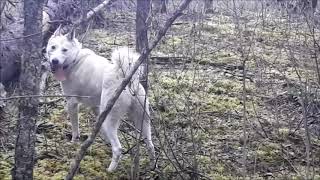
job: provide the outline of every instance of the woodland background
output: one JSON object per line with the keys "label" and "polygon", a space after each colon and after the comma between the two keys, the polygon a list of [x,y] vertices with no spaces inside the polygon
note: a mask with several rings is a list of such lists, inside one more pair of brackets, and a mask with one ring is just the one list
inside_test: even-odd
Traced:
{"label": "woodland background", "polygon": [[[153,136],[157,154],[157,169],[148,168],[149,159],[142,143],[138,163],[134,161],[135,147],[140,145],[128,120],[123,120],[120,130],[120,136],[124,149],[124,155],[116,172],[107,174],[106,169],[111,156],[111,147],[98,138],[87,152],[74,179],[132,179],[138,177],[142,179],[320,179],[320,113],[319,88],[320,82],[319,59],[319,23],[320,16],[317,0],[193,0],[172,25],[166,34],[148,57],[146,75],[142,81],[148,89],[148,96],[150,100]],[[156,39],[157,32],[185,0],[147,0],[113,1],[65,0],[34,1],[30,0],[1,0],[0,5],[0,97],[0,179],[30,179],[63,179],[69,170],[71,161],[81,145],[70,143],[71,129],[64,106],[64,98],[56,96],[61,94],[60,85],[46,71],[45,61],[40,52],[50,35],[59,24],[63,24],[66,32],[75,26],[84,46],[109,59],[112,49],[119,46],[130,46],[142,52],[146,45]],[[84,141],[93,129],[95,119],[92,112],[82,106],[80,113],[82,140]],[[134,176],[132,170],[138,167],[138,176]],[[97,11],[91,12],[102,3],[106,3]],[[91,19],[86,17],[88,12],[93,14]]]}

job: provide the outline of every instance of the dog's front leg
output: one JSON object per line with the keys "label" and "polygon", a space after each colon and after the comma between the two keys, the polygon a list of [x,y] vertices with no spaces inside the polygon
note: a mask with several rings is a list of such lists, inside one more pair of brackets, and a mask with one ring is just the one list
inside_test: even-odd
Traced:
{"label": "dog's front leg", "polygon": [[71,123],[72,127],[72,142],[74,142],[79,141],[80,137],[79,129],[78,114],[78,103],[76,99],[74,98],[71,98],[67,99],[67,109]]}

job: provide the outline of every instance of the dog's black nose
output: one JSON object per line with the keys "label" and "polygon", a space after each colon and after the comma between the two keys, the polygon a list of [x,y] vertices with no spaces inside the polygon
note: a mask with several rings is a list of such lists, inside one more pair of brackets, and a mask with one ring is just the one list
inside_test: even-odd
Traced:
{"label": "dog's black nose", "polygon": [[52,64],[54,65],[58,65],[59,63],[58,59],[52,59]]}

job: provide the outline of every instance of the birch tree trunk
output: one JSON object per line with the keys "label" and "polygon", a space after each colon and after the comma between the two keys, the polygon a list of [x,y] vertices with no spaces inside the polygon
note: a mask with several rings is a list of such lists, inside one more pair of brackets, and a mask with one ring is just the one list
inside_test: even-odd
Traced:
{"label": "birch tree trunk", "polygon": [[[24,29],[23,33],[24,37],[24,42],[22,46],[23,51],[21,61],[21,70],[19,86],[19,91],[21,95],[30,95],[39,93],[39,86],[40,66],[41,58],[40,58],[42,42],[42,13],[44,0],[24,0]],[[21,99],[19,103],[19,119],[17,125],[17,136],[15,148],[15,163],[12,174],[12,178],[16,180],[28,180],[33,179],[33,170],[35,159],[35,141],[36,121],[38,113],[38,98],[31,98],[29,99]]]}

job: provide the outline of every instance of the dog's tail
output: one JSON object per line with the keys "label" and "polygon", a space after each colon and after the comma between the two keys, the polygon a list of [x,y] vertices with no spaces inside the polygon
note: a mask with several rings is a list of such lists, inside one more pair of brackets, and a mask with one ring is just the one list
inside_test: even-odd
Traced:
{"label": "dog's tail", "polygon": [[[122,47],[113,51],[111,58],[113,63],[117,66],[119,74],[118,72],[118,74],[120,78],[123,78],[128,75],[129,71],[132,69],[134,64],[138,59],[140,55],[132,49],[131,49],[127,47]],[[139,78],[142,74],[143,70],[143,67],[139,67],[139,69],[137,71],[133,76],[128,86],[131,91],[132,89],[133,94],[137,93],[138,92],[141,85],[140,84]]]}
{"label": "dog's tail", "polygon": [[[112,61],[117,67],[119,69],[120,73],[119,73],[121,77],[125,77],[129,72],[132,67],[133,67],[134,63],[138,60],[139,56],[139,54],[134,51],[134,50],[127,47],[120,47],[122,48],[115,49],[112,54],[112,58],[111,56]],[[140,73],[139,72],[134,75],[139,75]]]}

